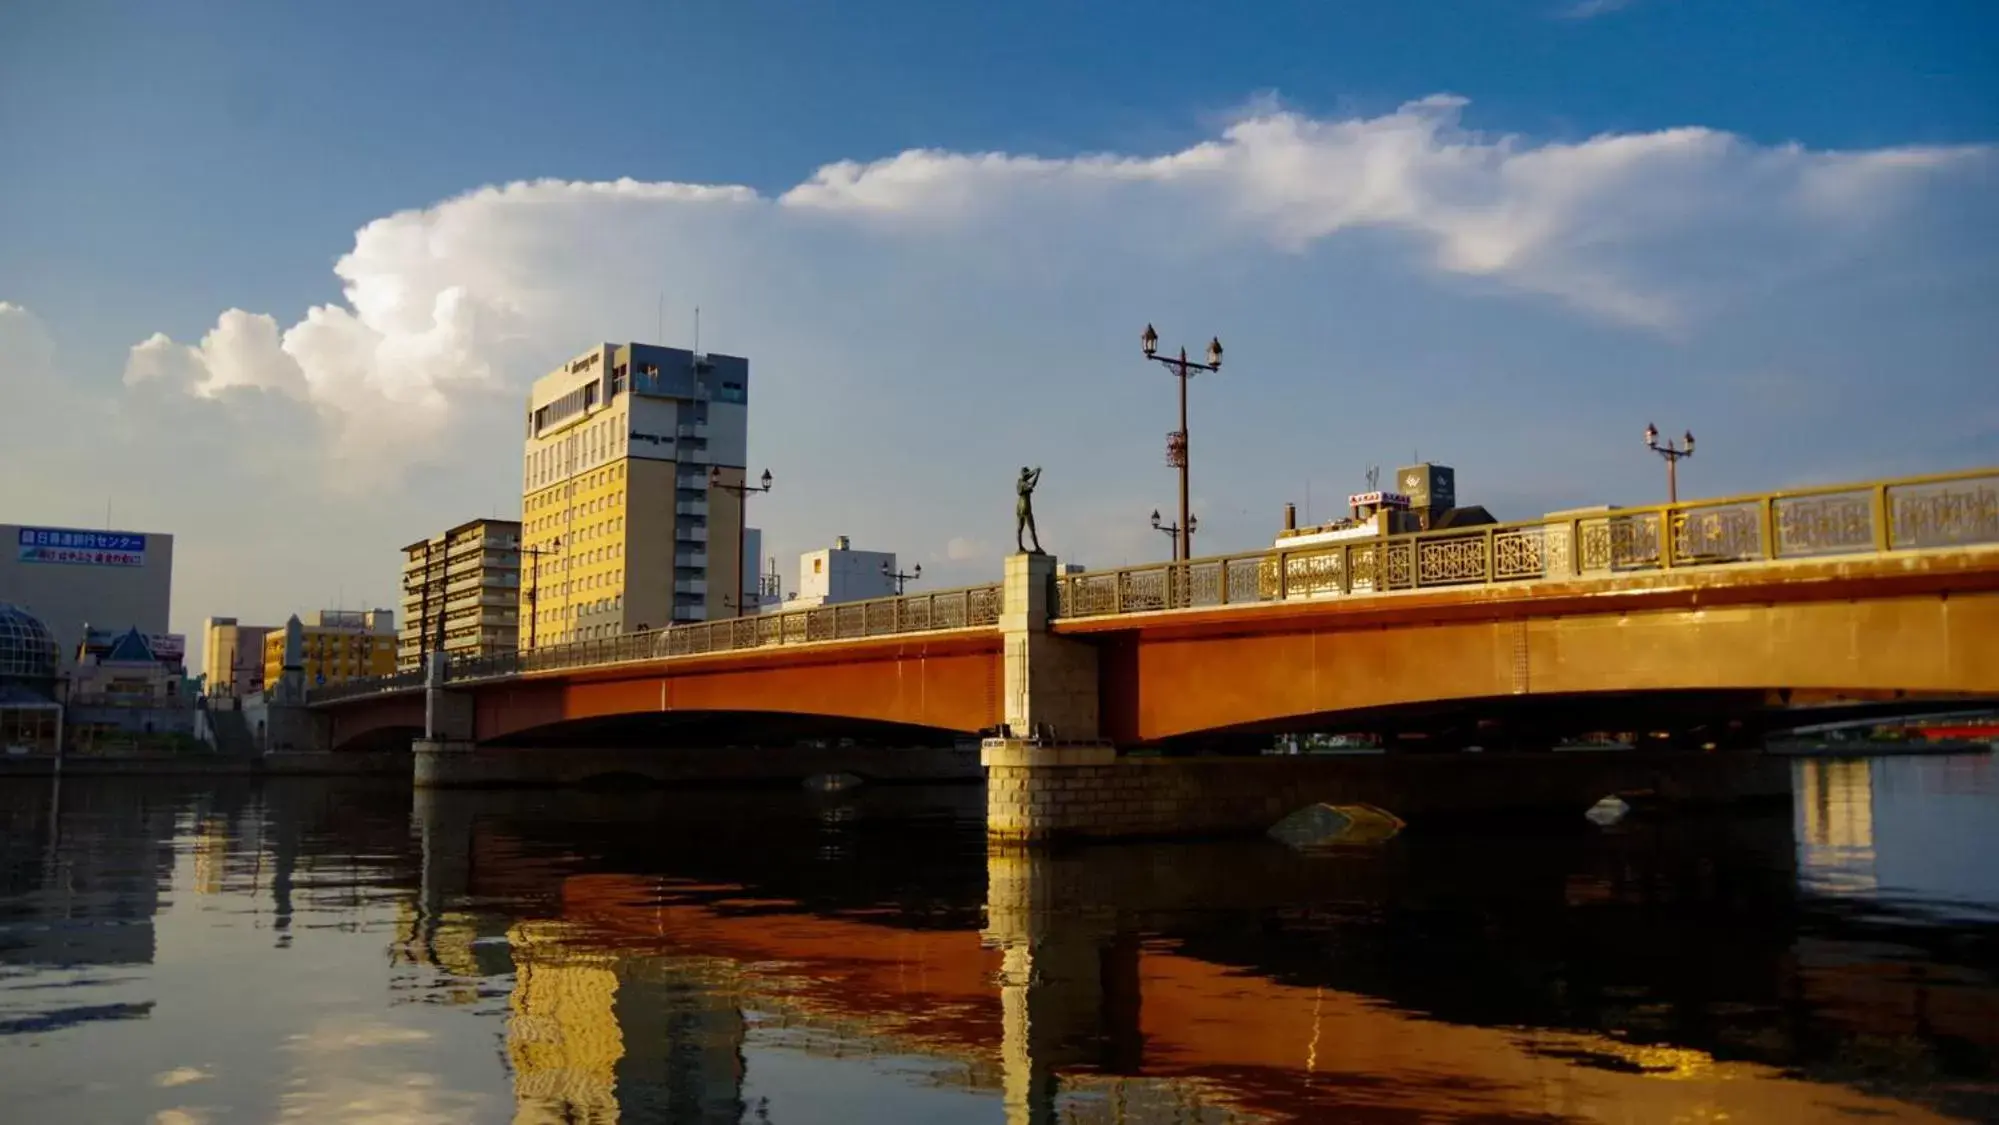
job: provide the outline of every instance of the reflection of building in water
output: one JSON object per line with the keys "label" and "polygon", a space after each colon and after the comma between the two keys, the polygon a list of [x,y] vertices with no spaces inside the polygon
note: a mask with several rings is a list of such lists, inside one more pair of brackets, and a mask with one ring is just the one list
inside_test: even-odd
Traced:
{"label": "reflection of building in water", "polygon": [[4,958],[11,964],[95,965],[152,963],[154,956],[154,920],[172,871],[175,811],[170,800],[150,796],[145,785],[98,782],[85,786],[59,781],[52,783],[23,782],[0,788],[0,870],[7,873],[5,885],[11,913],[37,921],[10,933]]}
{"label": "reflection of building in water", "polygon": [[737,1122],[743,1115],[741,1045],[747,1027],[733,996],[702,979],[698,966],[688,962],[632,955],[570,940],[570,929],[560,923],[527,921],[509,931],[517,979],[511,996],[507,1038],[517,1103],[516,1122],[613,1122],[623,1114],[636,1121]]}
{"label": "reflection of building in water", "polygon": [[192,888],[196,894],[205,895],[217,894],[222,888],[229,848],[229,827],[226,818],[210,814],[199,819],[193,827],[191,848],[193,867]]}
{"label": "reflection of building in water", "polygon": [[1868,893],[1877,887],[1872,806],[1872,769],[1870,761],[1862,759],[1807,759],[1800,763],[1796,786],[1800,882],[1809,889],[1836,894]]}

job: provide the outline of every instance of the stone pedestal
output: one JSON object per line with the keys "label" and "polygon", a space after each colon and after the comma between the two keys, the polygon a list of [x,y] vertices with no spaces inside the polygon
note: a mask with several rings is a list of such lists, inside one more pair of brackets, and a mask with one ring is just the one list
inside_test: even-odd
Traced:
{"label": "stone pedestal", "polygon": [[988,839],[998,842],[1034,843],[1062,836],[1085,834],[1102,820],[1102,790],[1107,776],[1116,770],[1116,750],[1108,743],[1070,744],[1041,744],[1021,739],[986,739],[981,748],[981,763],[986,769],[987,819]]}
{"label": "stone pedestal", "polygon": [[1002,609],[999,619],[1004,654],[1003,717],[1011,737],[1052,742],[1084,742],[1099,736],[1097,652],[1090,644],[1050,634],[1048,625],[1053,616],[1057,559],[1045,554],[1014,554],[1005,560]]}

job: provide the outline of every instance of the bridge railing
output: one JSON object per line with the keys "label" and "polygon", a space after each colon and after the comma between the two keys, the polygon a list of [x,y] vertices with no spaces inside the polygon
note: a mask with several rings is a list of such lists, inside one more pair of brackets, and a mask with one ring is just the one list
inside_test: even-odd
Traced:
{"label": "bridge railing", "polygon": [[1841,485],[1639,508],[1589,511],[1533,521],[1372,538],[1068,575],[1058,578],[1057,616],[1080,618],[1313,598],[1359,596],[1423,589],[1577,579],[1787,560],[1999,543],[1999,468],[1854,485]]}
{"label": "bridge railing", "polygon": [[[453,658],[446,673],[449,681],[474,680],[660,659],[996,625],[1001,611],[1001,585],[993,584],[760,614],[543,646],[498,655]],[[312,690],[308,700],[317,703],[420,687],[425,679],[420,669],[382,677],[351,681]]]}

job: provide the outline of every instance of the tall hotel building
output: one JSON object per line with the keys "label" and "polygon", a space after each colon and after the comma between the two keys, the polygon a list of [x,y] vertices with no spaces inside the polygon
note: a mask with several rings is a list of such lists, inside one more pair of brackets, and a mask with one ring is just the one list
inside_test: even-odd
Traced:
{"label": "tall hotel building", "polygon": [[722,484],[745,484],[748,380],[747,359],[641,344],[604,343],[534,383],[527,406],[522,519],[520,641],[538,645],[609,636],[636,630],[734,616],[743,508],[741,493],[709,486],[713,470]]}

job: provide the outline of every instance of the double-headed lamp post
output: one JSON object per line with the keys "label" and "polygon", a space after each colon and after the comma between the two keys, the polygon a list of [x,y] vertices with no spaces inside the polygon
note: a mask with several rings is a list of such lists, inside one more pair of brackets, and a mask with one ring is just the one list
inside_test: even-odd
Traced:
{"label": "double-headed lamp post", "polygon": [[1648,423],[1645,432],[1646,446],[1666,460],[1669,491],[1669,503],[1677,503],[1677,461],[1692,456],[1695,448],[1695,439],[1690,430],[1683,433],[1682,444],[1677,445],[1669,437],[1663,445],[1659,442],[1659,432],[1655,426]]}
{"label": "double-headed lamp post", "polygon": [[[1150,521],[1152,528],[1169,536],[1174,542],[1176,561],[1179,557],[1178,550],[1180,539],[1181,526],[1163,523],[1161,513],[1155,509],[1151,514]],[[1186,518],[1186,527],[1189,539],[1198,526],[1198,519],[1196,515],[1189,514]]]}
{"label": "double-headed lamp post", "polygon": [[922,572],[921,563],[914,564],[912,571],[905,573],[895,569],[887,560],[883,560],[880,567],[881,574],[895,583],[896,596],[900,597],[904,594],[907,581],[920,579]]}
{"label": "double-headed lamp post", "polygon": [[542,555],[559,553],[562,545],[561,537],[557,536],[545,547],[521,546],[518,551],[532,560],[527,595],[529,610],[529,649],[536,648],[538,616],[538,582],[539,560]]}
{"label": "double-headed lamp post", "polygon": [[1152,325],[1148,324],[1141,337],[1142,352],[1147,359],[1161,363],[1178,378],[1180,428],[1168,438],[1168,464],[1179,469],[1179,515],[1175,555],[1178,560],[1190,559],[1193,524],[1189,509],[1189,442],[1187,412],[1187,383],[1192,376],[1201,372],[1219,372],[1224,350],[1218,338],[1211,338],[1207,351],[1207,364],[1190,361],[1184,347],[1180,349],[1177,358],[1157,355],[1158,335]]}
{"label": "double-headed lamp post", "polygon": [[744,555],[746,547],[747,497],[754,493],[767,493],[772,489],[773,477],[767,469],[762,473],[760,486],[744,484],[729,484],[721,481],[721,466],[711,466],[709,481],[711,489],[723,489],[739,496],[739,510],[738,529],[739,535],[735,599],[734,606],[737,616],[745,615],[743,572]]}

